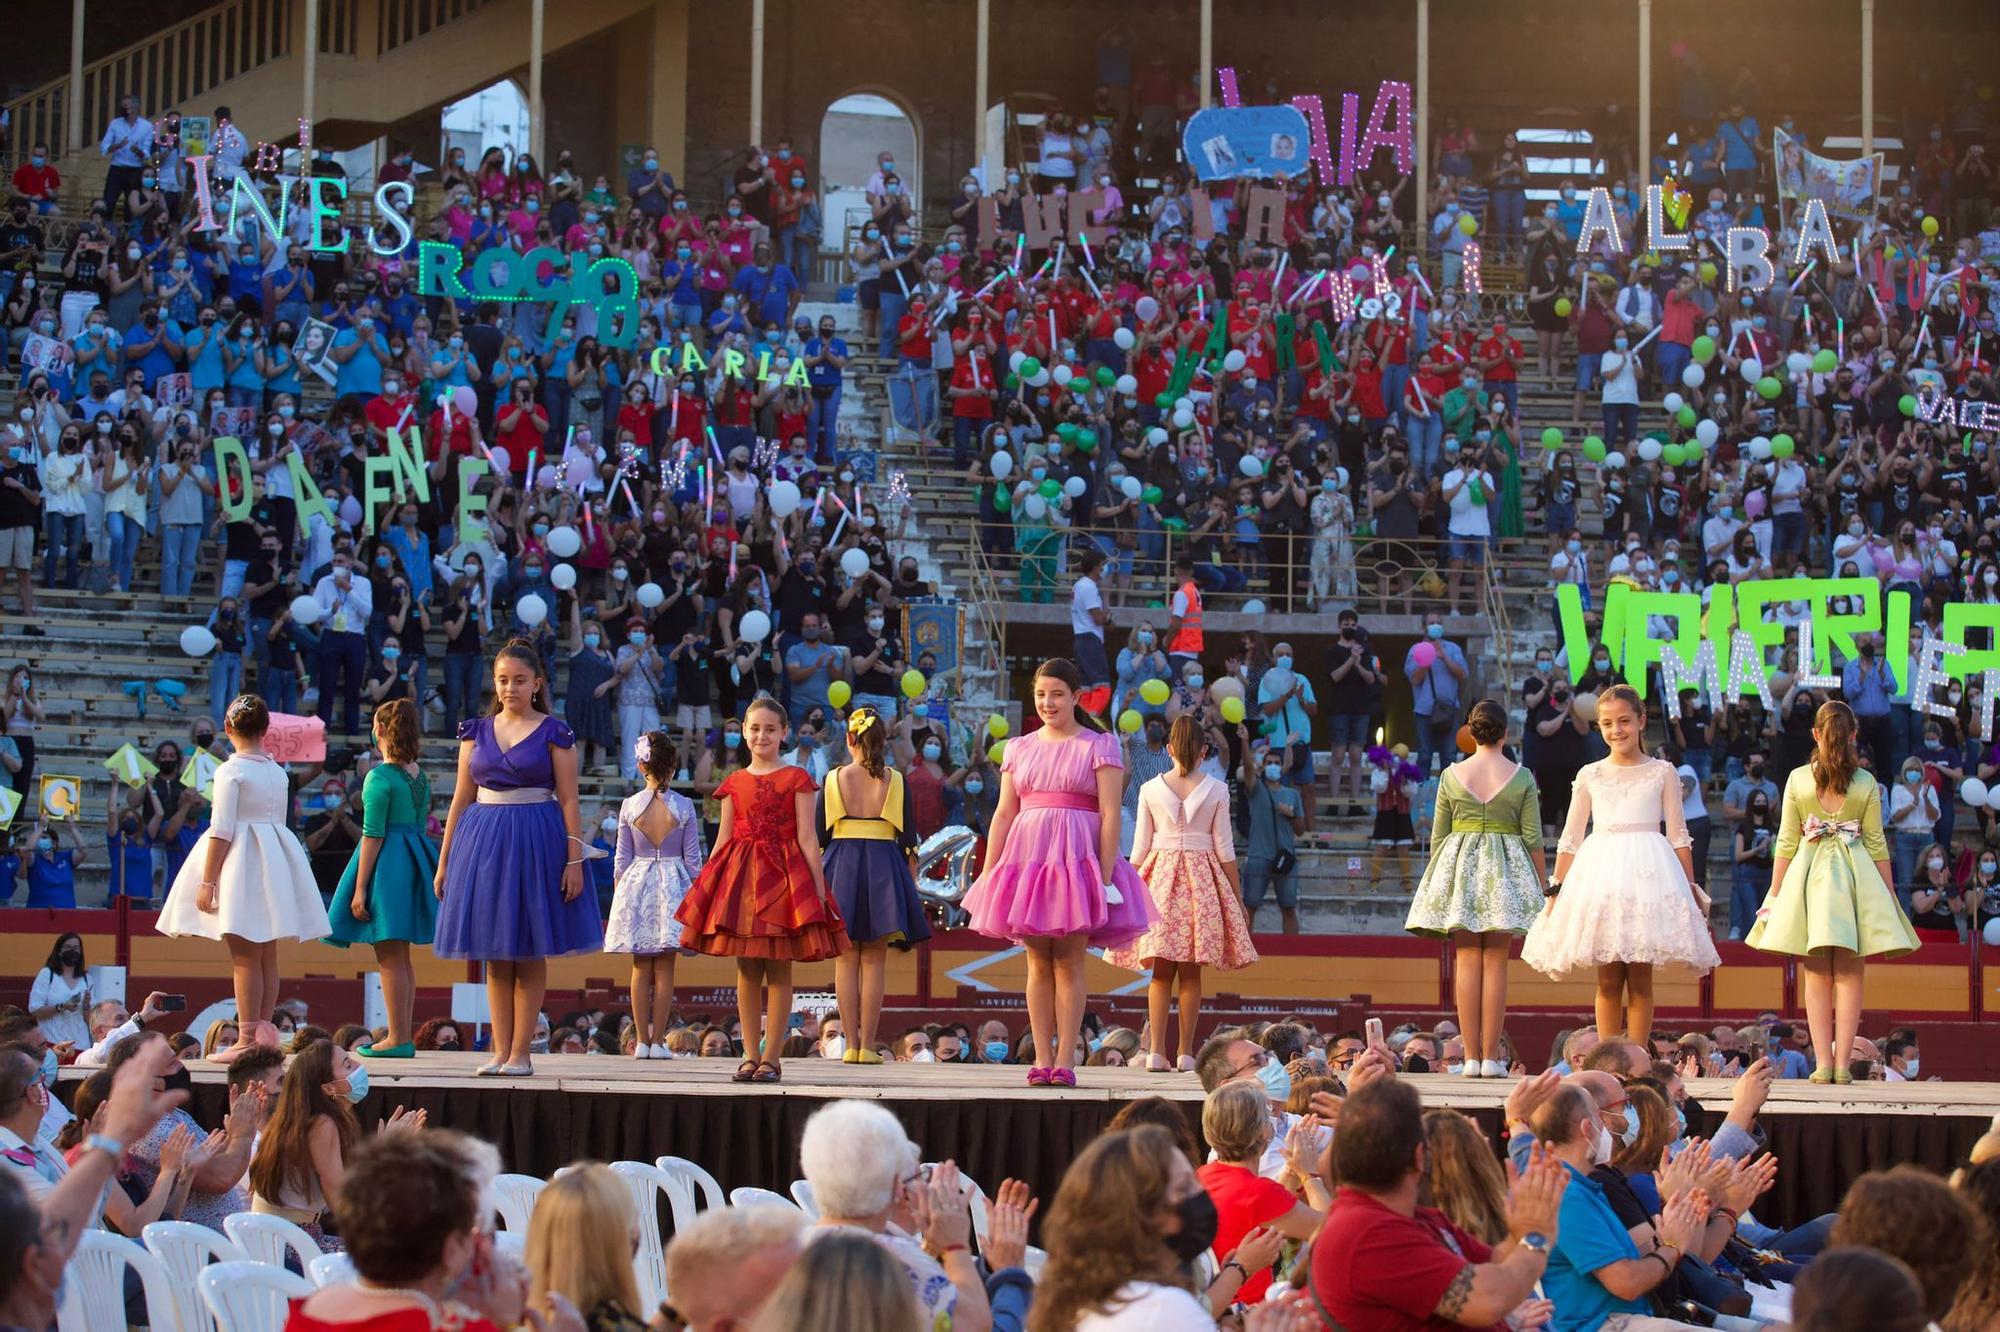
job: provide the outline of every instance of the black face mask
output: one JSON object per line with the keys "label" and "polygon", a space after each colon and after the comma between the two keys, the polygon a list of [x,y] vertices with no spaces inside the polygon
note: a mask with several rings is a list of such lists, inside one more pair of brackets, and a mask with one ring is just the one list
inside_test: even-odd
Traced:
{"label": "black face mask", "polygon": [[191,1073],[184,1067],[177,1072],[162,1076],[163,1089],[168,1093],[181,1092],[191,1095],[192,1081]]}
{"label": "black face mask", "polygon": [[1175,1206],[1182,1226],[1176,1234],[1164,1238],[1167,1246],[1182,1263],[1191,1263],[1212,1245],[1217,1235],[1219,1221],[1216,1205],[1205,1190],[1197,1190]]}
{"label": "black face mask", "polygon": [[1404,1071],[1412,1073],[1428,1072],[1431,1066],[1430,1061],[1422,1055],[1410,1055],[1406,1061]]}

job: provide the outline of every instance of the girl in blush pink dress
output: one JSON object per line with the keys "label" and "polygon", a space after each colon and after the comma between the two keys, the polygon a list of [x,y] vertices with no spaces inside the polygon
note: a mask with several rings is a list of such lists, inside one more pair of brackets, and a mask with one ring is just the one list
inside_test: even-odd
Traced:
{"label": "girl in blush pink dress", "polygon": [[1150,969],[1148,1005],[1151,1038],[1147,1071],[1164,1072],[1174,1069],[1164,1052],[1170,1000],[1179,992],[1179,1068],[1191,1072],[1204,966],[1239,969],[1258,960],[1242,905],[1226,785],[1214,777],[1196,771],[1206,751],[1201,728],[1192,713],[1183,713],[1174,723],[1167,744],[1176,768],[1145,783],[1138,796],[1133,860],[1161,918],[1134,943],[1105,951],[1106,961],[1134,970]]}
{"label": "girl in blush pink dress", "polygon": [[1145,884],[1119,854],[1123,765],[1118,742],[1077,706],[1082,676],[1070,661],[1052,658],[1037,669],[1033,696],[1042,729],[1006,742],[999,797],[989,833],[985,869],[963,902],[975,931],[1016,942],[1025,949],[1028,971],[1026,993],[1035,1050],[1029,1085],[1075,1086],[1074,1066],[1086,996],[1083,977],[1086,949],[1127,943],[1143,934],[1158,919]]}

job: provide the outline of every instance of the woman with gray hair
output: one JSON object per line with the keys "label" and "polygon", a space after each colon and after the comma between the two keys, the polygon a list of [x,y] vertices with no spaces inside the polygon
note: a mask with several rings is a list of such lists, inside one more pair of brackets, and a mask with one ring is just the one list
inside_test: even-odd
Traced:
{"label": "woman with gray hair", "polygon": [[[991,1325],[991,1306],[970,1249],[971,1230],[968,1193],[953,1162],[920,1167],[918,1150],[894,1115],[875,1103],[845,1100],[829,1104],[808,1118],[800,1143],[800,1162],[822,1216],[807,1242],[842,1229],[865,1231],[899,1260],[910,1276],[926,1327],[948,1327],[954,1332],[987,1332]],[[888,1230],[893,1220],[903,1233]]]}

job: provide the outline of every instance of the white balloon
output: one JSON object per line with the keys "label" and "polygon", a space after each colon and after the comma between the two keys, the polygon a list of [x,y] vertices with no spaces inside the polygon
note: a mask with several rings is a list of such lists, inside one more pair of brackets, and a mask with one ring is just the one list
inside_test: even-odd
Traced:
{"label": "white balloon", "polygon": [[1143,486],[1137,477],[1126,475],[1120,479],[1119,485],[1121,493],[1128,499],[1133,500],[1139,499],[1143,492]]}
{"label": "white balloon", "polygon": [[1759,435],[1752,438],[1749,442],[1749,452],[1754,459],[1761,460],[1769,459],[1773,453],[1771,442],[1768,437]]}
{"label": "white balloon", "polygon": [[1620,470],[1625,467],[1627,461],[1625,455],[1619,451],[1613,451],[1608,453],[1602,465],[1605,469],[1614,470]]}
{"label": "white balloon", "polygon": [[1139,319],[1144,322],[1150,322],[1158,316],[1160,307],[1156,299],[1150,296],[1141,296],[1135,304],[1135,311]]}
{"label": "white balloon", "polygon": [[1013,472],[1014,462],[1010,454],[1003,452],[996,452],[989,461],[988,468],[988,473],[997,480],[1004,480]]}
{"label": "white balloon", "polygon": [[1011,371],[1018,372],[1027,355],[1024,351],[1016,350],[1010,354],[1009,367]]}
{"label": "white balloon", "polygon": [[1986,804],[1988,809],[2000,811],[2000,784],[1988,789]]}
{"label": "white balloon", "polygon": [[762,641],[770,634],[771,622],[769,617],[763,610],[751,609],[744,614],[738,626],[737,632],[740,639],[753,643]]}
{"label": "white balloon", "polygon": [[556,589],[566,591],[574,588],[577,580],[576,570],[573,565],[562,563],[555,566],[550,572],[550,582]]}
{"label": "white balloon", "polygon": [[511,474],[511,456],[505,446],[494,446],[489,449],[490,460],[494,471],[502,475]]}
{"label": "white balloon", "polygon": [[664,591],[656,582],[647,582],[637,589],[636,598],[641,606],[646,609],[654,609],[664,601]]}
{"label": "white balloon", "polygon": [[1172,423],[1177,429],[1186,430],[1192,426],[1194,419],[1192,413],[1184,409],[1175,411],[1172,417]]}
{"label": "white balloon", "polygon": [[1063,483],[1063,492],[1072,498],[1080,498],[1088,488],[1087,482],[1080,476],[1072,476]]}
{"label": "white balloon", "polygon": [[1023,508],[1027,517],[1033,520],[1039,520],[1046,516],[1048,506],[1046,501],[1040,494],[1030,494],[1023,500]]}
{"label": "white balloon", "polygon": [[1240,459],[1239,469],[1244,476],[1254,479],[1262,476],[1264,471],[1263,462],[1253,454],[1246,454]]}
{"label": "white balloon", "polygon": [[1704,448],[1713,447],[1719,438],[1720,430],[1719,424],[1711,418],[1704,418],[1697,423],[1695,434],[1698,441]]}
{"label": "white balloon", "polygon": [[1050,374],[1057,385],[1066,387],[1074,377],[1074,373],[1071,367],[1067,365],[1057,365]]}
{"label": "white balloon", "polygon": [[1166,443],[1169,438],[1168,432],[1163,428],[1155,426],[1147,432],[1146,441],[1149,445],[1155,446]]}
{"label": "white balloon", "polygon": [[1810,369],[1811,359],[1804,351],[1795,351],[1788,355],[1786,362],[1788,369],[1795,374],[1804,374]]}
{"label": "white balloon", "polygon": [[1260,615],[1265,613],[1266,609],[1265,603],[1260,599],[1252,598],[1244,603],[1242,610],[1245,615]]}
{"label": "white balloon", "polygon": [[548,535],[547,543],[549,551],[561,560],[575,556],[582,548],[582,537],[573,526],[564,525],[553,528]]}
{"label": "white balloon", "polygon": [[309,626],[318,622],[322,616],[322,608],[312,595],[302,595],[293,599],[290,605],[290,612],[294,622],[303,626]]}
{"label": "white balloon", "polygon": [[1650,436],[1639,441],[1636,450],[1641,460],[1650,463],[1658,460],[1663,452],[1663,446],[1660,441]]}
{"label": "white balloon", "polygon": [[1051,371],[1045,366],[1026,382],[1033,387],[1044,387],[1051,381]]}
{"label": "white balloon", "polygon": [[520,597],[516,603],[515,612],[522,623],[530,627],[539,626],[548,616],[548,604],[540,595],[531,593]]}
{"label": "white balloon", "polygon": [[543,462],[536,470],[536,486],[545,489],[553,489],[556,485],[556,470],[554,464]]}
{"label": "white balloon", "polygon": [[1137,390],[1137,382],[1135,376],[1127,374],[1116,377],[1115,388],[1119,394],[1129,396],[1135,394]]}
{"label": "white balloon", "polygon": [[1668,392],[1663,399],[1663,408],[1669,415],[1677,413],[1686,402],[1678,392]]}
{"label": "white balloon", "polygon": [[1985,943],[1990,947],[2000,947],[2000,917],[1992,917],[1987,920],[1982,928],[1982,935]]}
{"label": "white balloon", "polygon": [[195,657],[205,656],[217,647],[217,638],[206,626],[197,624],[186,627],[180,635],[180,647],[185,654]]}
{"label": "white balloon", "polygon": [[1739,367],[1740,373],[1746,382],[1754,384],[1763,376],[1763,365],[1759,359],[1752,357],[1742,362]]}
{"label": "white balloon", "polygon": [[791,480],[781,479],[772,482],[768,488],[767,497],[771,512],[775,517],[782,518],[787,517],[797,509],[802,501],[802,493],[797,483]]}
{"label": "white balloon", "polygon": [[1989,793],[1986,783],[1978,778],[1966,778],[1959,789],[1960,798],[1967,804],[1976,807],[1984,804]]}
{"label": "white balloon", "polygon": [[1241,371],[1246,362],[1246,357],[1241,349],[1232,349],[1224,357],[1223,365],[1226,372],[1233,373]]}
{"label": "white balloon", "polygon": [[1699,388],[1705,380],[1705,370],[1699,363],[1690,363],[1682,372],[1682,383],[1689,388]]}
{"label": "white balloon", "polygon": [[867,572],[869,567],[869,558],[866,552],[857,546],[842,553],[839,561],[840,567],[850,578],[858,578]]}
{"label": "white balloon", "polygon": [[1135,333],[1128,328],[1120,327],[1114,331],[1113,338],[1114,344],[1122,350],[1130,350],[1136,343]]}

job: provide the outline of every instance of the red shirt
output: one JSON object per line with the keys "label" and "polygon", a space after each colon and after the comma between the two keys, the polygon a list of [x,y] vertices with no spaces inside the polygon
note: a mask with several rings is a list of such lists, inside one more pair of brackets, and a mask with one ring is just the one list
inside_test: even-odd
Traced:
{"label": "red shirt", "polygon": [[[1198,1169],[1197,1177],[1216,1206],[1219,1227],[1212,1247],[1219,1261],[1226,1261],[1249,1231],[1288,1214],[1297,1203],[1292,1193],[1276,1181],[1262,1177],[1239,1165],[1211,1161]],[[1252,1272],[1244,1281],[1237,1299],[1250,1304],[1262,1298],[1272,1281],[1269,1269]]]}
{"label": "red shirt", "polygon": [[[1478,344],[1477,360],[1481,362],[1498,359],[1504,355],[1511,357],[1517,363],[1521,353],[1521,343],[1510,337],[1490,336]],[[1514,381],[1517,377],[1517,364],[1509,363],[1483,371],[1484,378],[1493,381]]]}
{"label": "red shirt", "polygon": [[650,448],[652,444],[652,425],[655,409],[648,400],[636,405],[628,401],[625,405],[620,407],[617,416],[617,426],[621,429],[630,430],[636,444],[643,448]]}
{"label": "red shirt", "polygon": [[449,433],[445,429],[443,408],[439,407],[431,413],[427,427],[428,436],[432,443],[432,457],[441,456],[437,441],[444,440],[450,456],[470,456],[474,451],[470,427],[467,419],[462,413],[452,412]]}
{"label": "red shirt", "polygon": [[[1345,1187],[1338,1192],[1312,1248],[1311,1286],[1333,1319],[1358,1332],[1456,1332],[1465,1326],[1436,1317],[1433,1312],[1464,1266],[1489,1261],[1491,1249],[1455,1226],[1437,1210],[1419,1207],[1413,1217],[1403,1217],[1369,1195]],[[1504,1332],[1504,1324],[1494,1324],[1481,1332]]]}
{"label": "red shirt", "polygon": [[[430,1332],[435,1325],[428,1311],[412,1307],[389,1310],[360,1321],[324,1322],[305,1313],[302,1307],[306,1300],[292,1300],[290,1304],[288,1317],[284,1326],[285,1332]],[[501,1332],[497,1325],[485,1319],[475,1317],[459,1325],[461,1332]]]}
{"label": "red shirt", "polygon": [[1380,420],[1390,413],[1382,397],[1383,377],[1379,364],[1372,366],[1364,364],[1357,366],[1353,373],[1353,385],[1352,402],[1367,420]]}
{"label": "red shirt", "polygon": [[12,185],[15,193],[33,199],[53,198],[59,192],[60,178],[58,171],[52,166],[34,167],[31,163],[25,162],[13,172]]}
{"label": "red shirt", "polygon": [[980,390],[955,395],[952,400],[952,416],[989,420],[992,415],[992,391],[996,384],[994,368],[983,350],[970,349],[958,355],[953,370],[951,387],[955,389]]}
{"label": "red shirt", "polygon": [[908,314],[899,321],[898,332],[900,353],[902,357],[927,366],[931,363],[933,348],[931,332],[923,315]]}
{"label": "red shirt", "polygon": [[534,403],[529,409],[522,412],[511,427],[499,426],[500,418],[506,415],[511,404],[496,411],[496,423],[498,442],[506,448],[512,473],[516,476],[524,476],[529,454],[541,449],[548,423],[547,411],[538,403]]}

